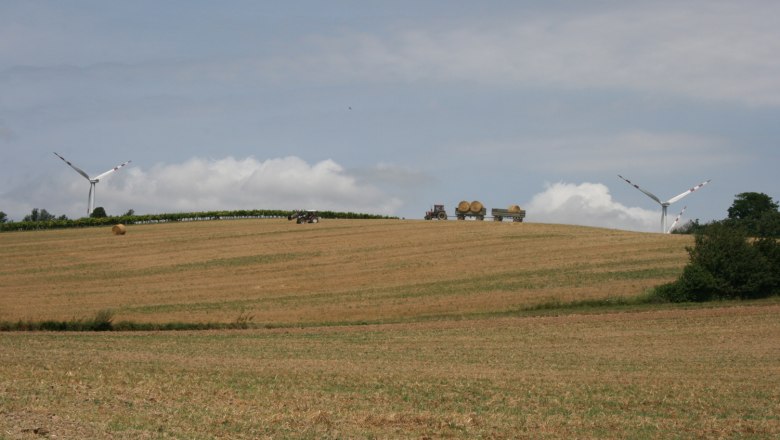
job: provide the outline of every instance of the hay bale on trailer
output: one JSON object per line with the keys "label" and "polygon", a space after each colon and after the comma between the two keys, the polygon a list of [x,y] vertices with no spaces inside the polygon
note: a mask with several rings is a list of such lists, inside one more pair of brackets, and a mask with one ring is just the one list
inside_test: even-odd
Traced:
{"label": "hay bale on trailer", "polygon": [[126,233],[126,229],[125,225],[121,224],[117,224],[112,227],[112,233],[115,235],[125,235]]}
{"label": "hay bale on trailer", "polygon": [[504,209],[494,208],[490,211],[495,221],[500,222],[504,220],[505,218],[509,219],[513,222],[522,222],[526,214],[525,210],[521,209],[518,205],[510,205],[508,209]]}
{"label": "hay bale on trailer", "polygon": [[484,207],[481,202],[477,201],[470,202],[466,201],[461,201],[457,207],[456,212],[456,216],[458,220],[464,220],[468,217],[473,217],[477,220],[484,220],[484,218],[486,211]]}

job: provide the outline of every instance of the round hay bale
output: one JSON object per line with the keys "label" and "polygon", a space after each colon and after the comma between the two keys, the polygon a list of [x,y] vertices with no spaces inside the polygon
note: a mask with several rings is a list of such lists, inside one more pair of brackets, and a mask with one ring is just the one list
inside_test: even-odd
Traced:
{"label": "round hay bale", "polygon": [[470,205],[470,211],[473,213],[479,213],[483,208],[483,206],[481,202],[477,201],[473,201]]}
{"label": "round hay bale", "polygon": [[521,212],[521,208],[517,205],[511,205],[508,207],[508,211],[513,213],[517,213]]}
{"label": "round hay bale", "polygon": [[470,208],[470,204],[469,202],[464,200],[459,203],[457,207],[457,211],[462,213],[466,213],[468,212]]}
{"label": "round hay bale", "polygon": [[121,224],[117,224],[112,227],[112,233],[115,235],[125,235],[126,231],[126,229],[125,225]]}

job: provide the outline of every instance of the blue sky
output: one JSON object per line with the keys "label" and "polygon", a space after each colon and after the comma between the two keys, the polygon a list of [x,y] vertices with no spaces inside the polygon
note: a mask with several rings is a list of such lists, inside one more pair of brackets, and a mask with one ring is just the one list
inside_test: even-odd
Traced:
{"label": "blue sky", "polygon": [[51,153],[56,151],[92,176],[130,159],[131,164],[97,183],[96,203],[111,214],[232,209],[333,209],[420,218],[432,203],[444,203],[451,210],[460,200],[479,200],[489,207],[524,206],[528,221],[582,224],[645,231],[659,230],[660,206],[618,178],[619,173],[665,200],[709,178],[713,182],[669,208],[671,219],[686,205],[685,219],[723,219],[737,192],[758,191],[780,200],[779,158],[780,116],[780,3],[772,1],[545,1],[402,1],[266,2],[244,1],[4,1],[0,7],[0,209],[17,221],[36,207],[75,218],[86,214],[89,183]]}

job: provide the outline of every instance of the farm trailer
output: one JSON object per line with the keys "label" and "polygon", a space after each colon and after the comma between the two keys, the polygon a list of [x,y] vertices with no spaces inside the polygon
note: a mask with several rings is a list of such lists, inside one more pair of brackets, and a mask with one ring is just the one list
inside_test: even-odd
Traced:
{"label": "farm trailer", "polygon": [[[455,218],[459,220],[464,220],[467,218],[474,218],[479,221],[485,220],[487,212],[486,208],[478,201],[470,202],[462,201],[456,208]],[[514,222],[522,222],[526,215],[526,211],[521,209],[518,205],[513,205],[506,209],[501,209],[495,208],[491,209],[491,215],[494,221],[502,221],[506,218]],[[433,208],[425,213],[424,220],[430,220],[434,219],[441,220],[447,220],[450,216],[447,215],[444,205],[436,204]]]}
{"label": "farm trailer", "polygon": [[502,209],[494,208],[490,210],[494,221],[502,221],[506,218],[507,219],[511,219],[512,222],[522,222],[526,215],[526,211],[521,209]]}

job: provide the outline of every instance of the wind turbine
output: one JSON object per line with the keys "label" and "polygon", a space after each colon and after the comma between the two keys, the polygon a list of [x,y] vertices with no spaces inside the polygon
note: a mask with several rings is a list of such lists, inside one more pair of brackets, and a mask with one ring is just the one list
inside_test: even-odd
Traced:
{"label": "wind turbine", "polygon": [[90,188],[88,198],[88,210],[87,214],[88,216],[94,211],[94,202],[96,189],[96,185],[101,179],[125,166],[132,161],[129,160],[95,177],[91,177],[86,173],[55,152],[53,153],[61,159],[77,172],[90,182]]}
{"label": "wind turbine", "polygon": [[699,189],[711,181],[711,179],[703,182],[676,196],[664,202],[663,202],[655,195],[641,188],[627,179],[620,175],[617,176],[622,179],[642,192],[661,205],[662,209],[661,224],[661,228],[662,232],[667,232],[666,224],[667,212],[667,207],[693,192]]}
{"label": "wind turbine", "polygon": [[677,225],[683,214],[687,208],[687,206],[684,206],[683,208],[667,231],[665,232],[670,233],[671,233]]}

